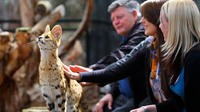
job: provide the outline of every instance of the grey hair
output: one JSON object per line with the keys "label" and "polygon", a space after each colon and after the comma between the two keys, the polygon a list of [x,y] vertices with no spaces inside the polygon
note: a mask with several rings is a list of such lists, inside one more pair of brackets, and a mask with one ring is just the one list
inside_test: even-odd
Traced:
{"label": "grey hair", "polygon": [[140,11],[140,5],[137,1],[133,0],[115,0],[115,1],[111,3],[108,7],[108,12],[110,13],[114,10],[120,6],[125,6],[130,13],[131,13],[135,10],[136,11],[138,16],[141,16],[139,9]]}

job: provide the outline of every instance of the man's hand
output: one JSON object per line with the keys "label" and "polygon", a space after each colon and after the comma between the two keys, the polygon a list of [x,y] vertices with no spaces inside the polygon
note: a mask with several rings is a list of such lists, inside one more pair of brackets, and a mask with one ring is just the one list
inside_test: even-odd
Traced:
{"label": "man's hand", "polygon": [[108,109],[112,110],[110,109],[112,109],[113,98],[111,94],[107,94],[101,99],[100,100],[96,105],[95,108],[95,112],[103,112],[103,109],[104,105],[108,104],[106,105],[108,105]]}
{"label": "man's hand", "polygon": [[141,108],[134,109],[129,112],[145,112],[144,108],[140,107]]}
{"label": "man's hand", "polygon": [[71,71],[69,67],[65,65],[63,65],[65,75],[69,78],[72,79],[76,80],[80,80],[80,78],[81,78],[79,73],[75,73]]}

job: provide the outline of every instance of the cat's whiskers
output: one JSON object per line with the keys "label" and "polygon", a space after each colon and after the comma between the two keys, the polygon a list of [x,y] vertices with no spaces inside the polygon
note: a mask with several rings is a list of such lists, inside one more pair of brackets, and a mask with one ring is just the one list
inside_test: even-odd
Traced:
{"label": "cat's whiskers", "polygon": [[28,46],[26,45],[30,46],[33,46],[37,44],[38,43],[38,39],[35,39],[31,40],[29,41],[31,42],[23,43],[23,46]]}
{"label": "cat's whiskers", "polygon": [[32,42],[24,43],[23,46],[32,46],[37,42],[35,41],[30,41]]}

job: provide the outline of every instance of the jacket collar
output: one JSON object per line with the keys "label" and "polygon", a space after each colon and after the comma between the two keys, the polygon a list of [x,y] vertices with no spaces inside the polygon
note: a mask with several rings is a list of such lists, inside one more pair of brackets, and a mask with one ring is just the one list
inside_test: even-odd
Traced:
{"label": "jacket collar", "polygon": [[[128,33],[128,36],[125,37],[126,39],[125,39],[122,44],[124,43],[124,44],[129,41],[128,40],[135,36],[134,35],[137,35],[138,33],[144,33],[144,26],[140,23],[140,19],[137,20],[130,32]],[[124,38],[124,37],[123,37]]]}

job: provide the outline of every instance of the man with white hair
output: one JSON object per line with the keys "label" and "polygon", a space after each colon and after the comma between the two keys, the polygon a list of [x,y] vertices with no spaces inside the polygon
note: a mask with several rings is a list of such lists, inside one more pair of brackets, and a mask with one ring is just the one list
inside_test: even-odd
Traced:
{"label": "man with white hair", "polygon": [[[108,65],[120,59],[127,54],[137,45],[147,37],[144,34],[144,30],[143,25],[140,24],[139,19],[140,14],[139,9],[140,6],[138,2],[134,0],[116,0],[110,4],[108,8],[108,12],[111,14],[111,18],[113,26],[118,34],[122,36],[122,42],[119,48],[112,52],[108,55],[99,60],[96,64],[95,64],[89,67],[93,69],[93,70],[102,69],[106,67]],[[138,72],[140,73],[133,73],[139,75],[134,75],[135,77],[130,76],[129,78],[126,78],[117,82],[112,84],[111,86],[111,90],[101,99],[100,99],[95,108],[96,112],[127,112],[134,108],[138,107],[139,103],[146,97],[145,78],[145,73]]]}

